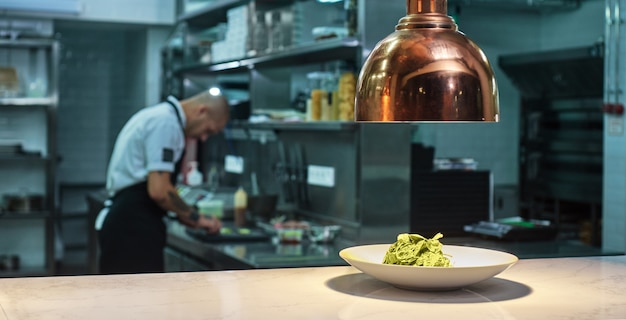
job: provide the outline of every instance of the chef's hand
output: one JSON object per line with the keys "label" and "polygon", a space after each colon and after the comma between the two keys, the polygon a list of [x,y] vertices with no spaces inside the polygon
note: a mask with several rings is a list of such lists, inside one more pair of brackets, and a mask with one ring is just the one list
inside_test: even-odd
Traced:
{"label": "chef's hand", "polygon": [[197,226],[199,228],[206,230],[207,233],[212,234],[216,234],[220,232],[221,226],[221,221],[217,218],[212,216],[208,217],[204,215],[200,215]]}

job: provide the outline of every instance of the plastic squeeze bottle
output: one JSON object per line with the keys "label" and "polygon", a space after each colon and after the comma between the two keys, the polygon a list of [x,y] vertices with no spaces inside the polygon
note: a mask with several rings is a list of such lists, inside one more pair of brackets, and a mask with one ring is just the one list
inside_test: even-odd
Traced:
{"label": "plastic squeeze bottle", "polygon": [[246,225],[247,198],[247,194],[243,188],[239,187],[235,193],[234,198],[234,220],[235,226],[242,227]]}
{"label": "plastic squeeze bottle", "polygon": [[186,177],[186,181],[189,186],[197,186],[201,184],[202,182],[202,175],[198,169],[198,163],[195,161],[190,161],[189,164],[191,168],[189,172],[187,173]]}

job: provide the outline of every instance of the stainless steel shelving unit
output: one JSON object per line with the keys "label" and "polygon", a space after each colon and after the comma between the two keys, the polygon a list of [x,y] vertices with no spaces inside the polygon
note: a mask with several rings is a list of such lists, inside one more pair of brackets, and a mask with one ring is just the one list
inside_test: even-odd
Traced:
{"label": "stainless steel shelving unit", "polygon": [[175,71],[177,75],[193,74],[192,75],[213,73],[244,72],[250,69],[262,67],[272,67],[290,65],[295,65],[315,63],[319,63],[331,60],[347,60],[354,61],[357,57],[357,51],[360,47],[360,41],[355,38],[344,38],[342,39],[336,39],[324,40],[316,43],[306,44],[288,49],[272,54],[266,54],[233,61],[210,64],[195,64],[182,67]]}
{"label": "stainless steel shelving unit", "polygon": [[[338,173],[337,184],[334,188],[310,187],[309,194],[315,205],[303,201],[296,204],[298,214],[317,220],[332,221],[343,224],[346,237],[360,241],[369,241],[378,236],[395,234],[399,226],[408,226],[409,213],[408,192],[410,141],[411,126],[362,126],[351,121],[306,122],[292,123],[271,122],[265,123],[250,123],[246,121],[232,121],[227,134],[234,148],[249,159],[248,168],[256,168],[260,181],[269,181],[273,174],[271,164],[282,162],[274,152],[278,143],[284,143],[290,155],[301,149],[307,156],[308,163],[336,167]],[[176,68],[163,71],[177,81],[179,86],[165,86],[174,89],[168,93],[184,97],[186,92],[185,80],[198,81],[197,79],[218,82],[222,78],[238,76],[249,84],[251,111],[270,109],[291,109],[294,84],[294,74],[300,72],[305,80],[306,73],[314,71],[329,71],[322,69],[336,62],[340,62],[352,67],[357,72],[369,50],[385,35],[393,31],[393,27],[405,12],[405,3],[389,4],[376,0],[358,0],[359,5],[356,33],[350,36],[319,40],[304,39],[299,43],[281,50],[218,63],[191,63],[185,61],[184,48],[173,51],[164,50],[164,56],[180,59],[165,62],[164,66],[180,66]],[[254,2],[255,7],[278,7],[297,3],[301,0],[217,0],[204,8],[179,16],[179,26],[184,24],[184,30],[195,30],[212,26],[225,21],[229,9]],[[378,201],[372,197],[360,198],[362,194],[378,193],[383,188],[404,190]],[[220,150],[213,150],[204,155],[207,162],[219,161]],[[380,26],[364,25],[367,17],[386,25],[386,29],[382,32]],[[390,202],[395,205],[383,219],[380,208]],[[265,148],[273,154],[259,157],[253,155],[257,148]],[[309,21],[303,24],[302,30],[308,30],[320,21]],[[206,150],[223,145],[216,141],[207,141]],[[397,145],[383,142],[389,136],[395,137]],[[284,187],[269,183],[266,190],[280,189]],[[388,169],[384,173],[376,172],[379,164]],[[245,181],[249,171],[238,177]],[[267,144],[260,143],[266,138],[270,139]],[[334,195],[336,191],[349,194]],[[335,5],[343,8],[343,2]],[[339,10],[336,6],[327,10]],[[264,136],[260,141],[256,134]],[[305,168],[301,162],[299,170]]]}
{"label": "stainless steel shelving unit", "polygon": [[[265,108],[266,95],[271,94],[273,99],[279,96],[285,97],[276,104],[276,108],[288,108],[290,94],[289,89],[289,71],[285,68],[311,65],[318,66],[324,63],[332,61],[343,61],[354,66],[360,66],[363,58],[363,48],[360,36],[352,37],[328,39],[317,41],[309,41],[288,47],[283,50],[249,56],[240,59],[210,63],[189,62],[185,54],[186,50],[185,43],[186,32],[205,29],[226,21],[228,9],[251,4],[250,8],[277,8],[287,6],[298,2],[294,0],[217,0],[200,9],[179,16],[177,29],[182,40],[183,48],[164,47],[162,51],[162,57],[164,58],[162,75],[163,79],[162,90],[162,97],[170,93],[181,98],[190,94],[184,83],[185,79],[211,78],[215,82],[219,82],[218,77],[237,76],[249,85],[252,108]],[[272,88],[268,93],[268,87]]]}
{"label": "stainless steel shelving unit", "polygon": [[[58,40],[45,38],[29,39],[16,38],[18,39],[0,39],[0,53],[4,52],[5,56],[12,56],[22,64],[14,66],[18,69],[24,66],[25,60],[28,68],[41,69],[46,77],[45,81],[46,87],[43,96],[31,97],[25,92],[21,92],[11,97],[0,98],[0,117],[8,119],[15,113],[25,114],[26,117],[44,112],[45,116],[45,137],[36,138],[45,142],[43,148],[34,152],[0,155],[0,168],[7,170],[25,170],[30,171],[43,170],[44,181],[43,186],[28,186],[43,191],[44,200],[42,210],[23,212],[13,212],[3,211],[0,215],[0,226],[17,221],[26,223],[36,221],[41,221],[44,243],[42,244],[43,264],[39,265],[31,265],[26,261],[21,261],[19,269],[15,270],[0,270],[0,277],[13,277],[53,275],[55,271],[54,232],[56,197],[56,182],[55,173],[57,165],[56,138],[56,124],[58,96],[58,77],[59,45]],[[0,195],[23,183],[14,179],[0,179]],[[0,241],[5,241],[12,246],[28,239],[16,239],[3,236]],[[43,54],[43,62],[30,56]],[[29,143],[28,139],[33,137],[20,137],[24,143]],[[11,252],[15,254],[34,254],[31,252]],[[29,237],[28,233],[17,235],[17,237]],[[33,63],[42,63],[45,65],[32,66]],[[27,56],[22,59],[20,55]]]}

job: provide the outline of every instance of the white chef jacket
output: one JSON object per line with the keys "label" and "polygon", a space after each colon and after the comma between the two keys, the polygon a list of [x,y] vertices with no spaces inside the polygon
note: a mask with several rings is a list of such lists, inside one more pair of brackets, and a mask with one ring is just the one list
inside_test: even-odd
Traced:
{"label": "white chef jacket", "polygon": [[[111,197],[118,191],[127,187],[147,180],[147,176],[150,171],[159,171],[174,172],[175,164],[181,157],[185,144],[185,137],[174,109],[168,102],[163,102],[156,105],[144,108],[132,116],[121,130],[117,138],[108,168],[106,186],[108,192]],[[184,127],[186,120],[179,102],[176,98],[170,96],[166,99],[174,104]],[[109,209],[105,207],[96,220],[96,229],[99,230]]]}

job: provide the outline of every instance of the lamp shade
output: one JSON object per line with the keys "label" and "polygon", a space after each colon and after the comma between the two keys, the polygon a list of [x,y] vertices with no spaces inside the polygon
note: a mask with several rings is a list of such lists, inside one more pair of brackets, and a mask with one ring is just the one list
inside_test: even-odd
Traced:
{"label": "lamp shade", "polygon": [[355,121],[477,121],[497,122],[499,118],[498,90],[493,71],[483,51],[472,41],[459,31],[453,19],[447,15],[447,0],[407,0],[407,15],[399,20],[395,31],[377,44],[364,63],[357,82],[355,105]]}

